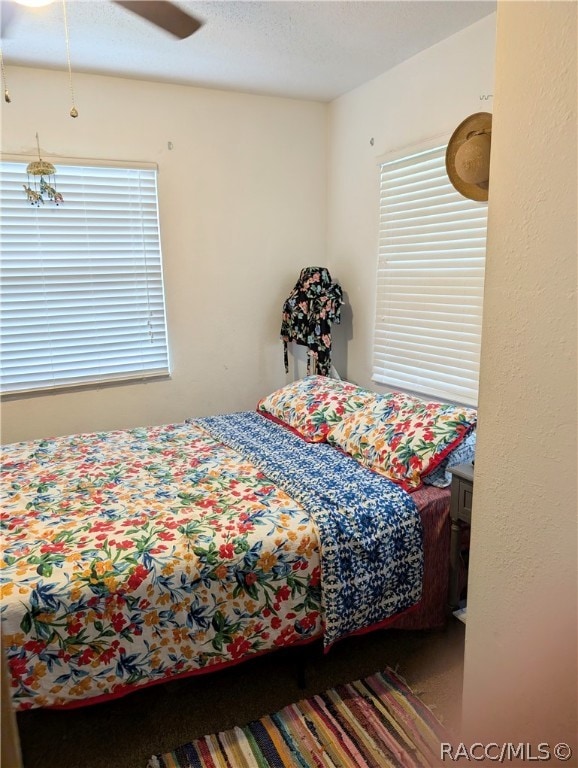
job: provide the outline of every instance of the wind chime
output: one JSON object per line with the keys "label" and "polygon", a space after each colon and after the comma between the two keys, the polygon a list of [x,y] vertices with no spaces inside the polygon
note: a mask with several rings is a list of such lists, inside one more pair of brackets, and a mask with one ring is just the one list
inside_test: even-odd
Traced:
{"label": "wind chime", "polygon": [[53,164],[42,159],[40,155],[40,150],[38,133],[36,133],[37,146],[38,152],[38,160],[28,164],[26,171],[28,178],[28,185],[23,184],[26,196],[31,205],[39,206],[45,202],[45,196],[51,202],[58,206],[63,200],[62,194],[56,190],[54,177],[57,172]]}
{"label": "wind chime", "polygon": [[[38,133],[36,133],[36,137],[38,153],[38,160],[28,164],[26,171],[28,178],[28,184],[23,184],[24,191],[27,199],[30,204],[38,207],[46,201],[58,205],[64,201],[62,194],[56,190],[55,179],[56,170],[53,164],[42,159],[40,155],[40,149]],[[63,14],[69,81],[72,106],[69,113],[72,118],[78,117],[78,112],[75,103],[71,66],[66,0],[62,0]],[[11,98],[7,85],[2,51],[0,48],[0,71],[5,103],[11,103]]]}

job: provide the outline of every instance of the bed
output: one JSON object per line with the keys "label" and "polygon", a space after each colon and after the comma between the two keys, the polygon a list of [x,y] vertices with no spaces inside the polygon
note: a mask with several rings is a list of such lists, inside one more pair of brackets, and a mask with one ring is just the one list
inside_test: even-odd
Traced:
{"label": "bed", "polygon": [[[390,468],[370,466],[382,447],[379,440],[368,438],[368,422],[391,426],[391,414],[397,414],[392,440],[396,443],[403,407],[399,394],[388,396],[388,404],[366,390],[320,377],[310,377],[264,398],[255,411],[190,420],[177,424],[32,441],[6,446],[3,453],[2,556],[0,573],[2,642],[9,666],[15,708],[79,706],[119,696],[143,686],[222,668],[265,652],[322,639],[325,650],[350,634],[389,625],[407,628],[430,628],[443,623],[447,590],[449,539],[449,490],[422,483],[411,457],[404,459],[405,478],[392,480]],[[438,469],[475,426],[475,417],[461,409],[453,439],[443,439],[427,469]]]}

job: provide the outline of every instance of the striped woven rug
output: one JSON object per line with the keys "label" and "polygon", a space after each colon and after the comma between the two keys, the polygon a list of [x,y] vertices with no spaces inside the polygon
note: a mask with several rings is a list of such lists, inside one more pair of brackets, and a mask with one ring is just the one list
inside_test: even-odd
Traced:
{"label": "striped woven rug", "polygon": [[152,757],[148,768],[388,768],[428,768],[440,764],[440,743],[451,738],[432,713],[392,670],[340,686],[313,697],[288,706],[276,713],[231,730],[203,737],[172,752]]}

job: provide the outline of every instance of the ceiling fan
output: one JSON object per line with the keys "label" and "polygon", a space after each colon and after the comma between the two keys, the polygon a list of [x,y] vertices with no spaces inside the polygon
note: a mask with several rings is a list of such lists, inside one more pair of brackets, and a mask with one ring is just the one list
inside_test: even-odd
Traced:
{"label": "ceiling fan", "polygon": [[198,30],[202,25],[201,21],[181,9],[173,3],[166,0],[112,0],[117,4],[154,24],[180,39],[185,39]]}
{"label": "ceiling fan", "polygon": [[[111,0],[116,4],[128,10],[180,39],[185,39],[194,33],[202,26],[203,22],[181,9],[174,3],[167,0]],[[14,3],[4,0],[1,4],[1,22],[2,36],[3,38],[15,12]],[[16,0],[19,4],[34,6],[49,4],[55,0]]]}

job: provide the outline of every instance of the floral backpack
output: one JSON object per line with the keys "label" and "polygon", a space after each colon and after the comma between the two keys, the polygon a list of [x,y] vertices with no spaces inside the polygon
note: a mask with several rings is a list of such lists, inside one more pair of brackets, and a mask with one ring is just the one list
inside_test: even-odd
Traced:
{"label": "floral backpack", "polygon": [[286,374],[289,370],[288,359],[288,342],[293,341],[300,345],[308,347],[307,372],[328,376],[330,372],[331,362],[331,323],[340,323],[340,315],[343,298],[342,290],[338,283],[332,282],[329,271],[323,267],[307,267],[302,270],[298,281],[283,306],[281,336],[284,346],[284,361]]}

